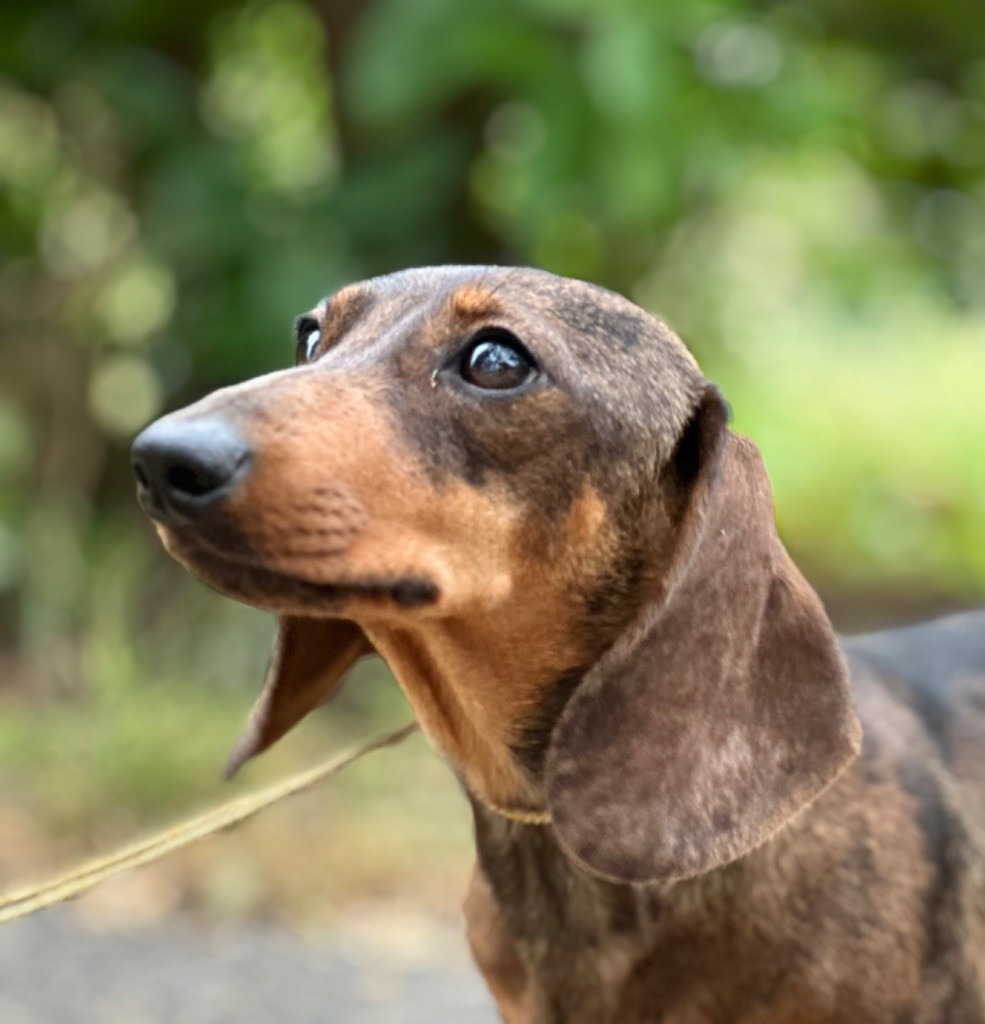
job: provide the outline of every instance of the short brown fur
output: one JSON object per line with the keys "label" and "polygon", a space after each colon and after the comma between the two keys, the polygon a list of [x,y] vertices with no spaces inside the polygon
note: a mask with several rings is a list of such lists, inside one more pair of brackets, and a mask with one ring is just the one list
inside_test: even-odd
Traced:
{"label": "short brown fur", "polygon": [[319,309],[315,309],[315,318],[319,322],[322,333],[322,346],[329,347],[342,337],[360,315],[366,310],[371,300],[369,295],[358,285],[350,285],[337,293]]}
{"label": "short brown fur", "polygon": [[450,299],[450,306],[453,316],[465,321],[479,320],[494,316],[501,311],[502,307],[493,293],[479,287],[464,287],[457,290]]}
{"label": "short brown fur", "polygon": [[[282,617],[277,655],[232,767],[267,747],[331,693],[355,659],[374,649],[388,661],[430,739],[447,756],[473,801],[479,861],[466,904],[469,942],[507,1024],[983,1024],[985,1015],[985,614],[850,640],[836,639],[821,603],[776,538],[769,485],[756,448],[727,429],[727,406],[684,347],[664,325],[618,295],[538,271],[453,267],[409,271],[349,287],[311,314],[323,331],[312,363],[219,393],[168,419],[172,425],[219,417],[250,441],[250,475],[193,520],[158,525],[170,552],[219,589]],[[462,370],[473,333],[491,324],[518,337],[537,365],[523,386],[495,394],[469,384]],[[550,812],[550,825],[521,824],[511,812]]]}

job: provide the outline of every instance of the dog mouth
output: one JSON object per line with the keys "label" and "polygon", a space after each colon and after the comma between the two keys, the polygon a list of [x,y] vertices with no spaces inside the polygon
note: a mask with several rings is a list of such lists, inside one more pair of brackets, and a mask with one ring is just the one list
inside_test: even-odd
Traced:
{"label": "dog mouth", "polygon": [[264,564],[232,557],[181,537],[171,530],[159,530],[168,552],[213,589],[244,603],[274,612],[338,614],[343,607],[355,601],[377,605],[393,605],[404,610],[422,609],[436,603],[440,595],[438,585],[427,576],[418,574],[362,575],[325,581],[310,580]]}

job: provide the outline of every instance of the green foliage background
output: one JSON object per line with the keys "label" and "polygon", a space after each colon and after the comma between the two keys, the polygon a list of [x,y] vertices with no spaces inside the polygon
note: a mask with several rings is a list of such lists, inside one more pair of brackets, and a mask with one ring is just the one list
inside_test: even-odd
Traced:
{"label": "green foliage background", "polygon": [[[59,824],[77,828],[108,800],[154,809],[205,791],[200,769],[218,762],[220,719],[242,715],[271,634],[263,617],[210,595],[166,559],[132,500],[126,443],[146,421],[215,387],[291,362],[290,319],[342,283],[410,265],[447,262],[531,263],[617,288],[669,321],[731,398],[738,428],[758,440],[773,476],[783,536],[846,621],[859,609],[974,602],[985,596],[985,21],[978,0],[800,0],[796,2],[611,0],[271,0],[150,3],[146,0],[8,1],[0,18],[0,748],[13,779]],[[394,699],[366,688],[338,713],[353,722],[388,713]],[[39,782],[67,758],[80,767],[76,786]]]}

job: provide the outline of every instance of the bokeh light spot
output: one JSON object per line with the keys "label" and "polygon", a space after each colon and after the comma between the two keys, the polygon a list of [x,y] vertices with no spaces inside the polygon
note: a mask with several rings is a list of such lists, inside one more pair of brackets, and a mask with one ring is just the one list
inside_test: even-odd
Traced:
{"label": "bokeh light spot", "polygon": [[92,416],[107,433],[120,437],[128,437],[159,413],[162,403],[161,389],[156,373],[148,362],[139,356],[122,354],[110,357],[99,365],[91,378],[89,390],[89,406]]}
{"label": "bokeh light spot", "polygon": [[695,45],[695,55],[698,68],[703,77],[713,84],[728,88],[751,88],[764,86],[777,77],[783,65],[783,52],[779,41],[774,33],[762,26],[733,21],[713,25],[700,34]]}
{"label": "bokeh light spot", "polygon": [[137,344],[167,324],[173,311],[175,300],[175,285],[172,273],[163,265],[144,259],[139,259],[125,265],[109,280],[96,301],[96,313],[112,339],[123,344]]}

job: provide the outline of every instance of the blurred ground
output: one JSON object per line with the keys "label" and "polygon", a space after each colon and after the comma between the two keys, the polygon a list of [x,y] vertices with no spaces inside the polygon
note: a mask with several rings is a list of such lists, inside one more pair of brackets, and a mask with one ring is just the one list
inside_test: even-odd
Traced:
{"label": "blurred ground", "polygon": [[493,1024],[497,1018],[478,974],[467,961],[464,942],[457,930],[421,918],[405,920],[401,941],[393,941],[393,917],[386,915],[388,940],[367,926],[366,916],[355,931],[344,926],[306,939],[286,929],[251,922],[207,929],[185,917],[136,931],[103,931],[72,909],[60,908],[0,930],[0,1019],[6,1024],[224,1024],[317,1024],[432,1024],[443,1020],[466,1024]]}

